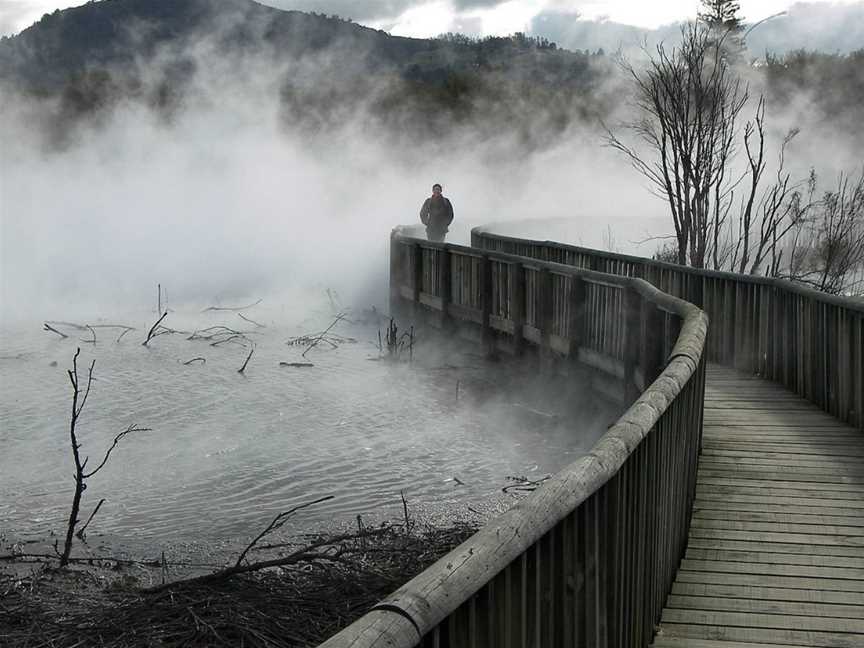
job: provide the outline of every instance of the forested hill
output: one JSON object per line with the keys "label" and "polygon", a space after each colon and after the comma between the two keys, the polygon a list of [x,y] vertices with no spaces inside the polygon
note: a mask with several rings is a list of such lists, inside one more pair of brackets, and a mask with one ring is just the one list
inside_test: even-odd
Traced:
{"label": "forested hill", "polygon": [[216,38],[226,53],[269,47],[283,57],[297,57],[338,44],[341,48],[362,53],[368,62],[378,65],[393,65],[441,47],[437,42],[396,37],[333,17],[274,9],[249,0],[104,0],[44,15],[42,19],[16,36],[0,40],[0,70],[6,79],[12,78],[30,87],[49,91],[96,67],[117,67],[151,56],[161,48],[187,47],[194,44],[194,40],[207,36]]}
{"label": "forested hill", "polygon": [[213,84],[213,69],[226,70],[226,78],[250,73],[249,61],[258,61],[255,73],[277,74],[283,118],[321,129],[362,105],[367,117],[378,120],[383,127],[421,134],[467,122],[492,131],[502,128],[523,132],[525,139],[554,136],[574,118],[605,112],[612,95],[606,88],[613,64],[606,57],[563,50],[543,39],[523,36],[477,39],[458,37],[416,39],[393,36],[338,17],[275,9],[249,0],[104,0],[49,14],[18,35],[0,40],[0,82],[32,96],[60,97],[58,120],[66,125],[132,97],[168,114],[182,106],[191,89]]}
{"label": "forested hill", "polygon": [[460,38],[418,39],[393,36],[335,16],[277,9],[246,0],[93,0],[85,5],[44,15],[42,19],[16,36],[0,39],[0,79],[17,82],[29,90],[52,92],[80,76],[98,69],[127,71],[156,54],[176,60],[188,54],[202,38],[217,46],[208,55],[256,54],[289,61],[324,52],[339,64],[374,72],[391,71],[408,78],[432,81],[476,69],[503,69],[539,82],[559,82],[585,71],[588,55],[561,50],[544,39],[522,36],[478,39]]}
{"label": "forested hill", "polygon": [[[276,9],[248,0],[103,0],[49,14],[16,36],[0,38],[0,94],[52,98],[44,127],[54,136],[67,133],[78,122],[95,118],[128,100],[144,103],[168,119],[191,105],[187,99],[231,87],[236,93],[237,83],[264,77],[286,124],[301,124],[307,132],[318,132],[359,116],[370,124],[420,140],[464,125],[471,136],[486,137],[506,130],[527,147],[549,143],[575,121],[599,122],[625,101],[629,83],[611,58],[598,52],[564,50],[542,37],[514,36],[474,39],[456,35],[433,39],[401,38],[334,16]],[[860,106],[864,90],[864,50],[845,55],[796,52],[780,58],[768,57],[755,71],[764,77],[770,96],[785,105],[803,91],[814,94],[814,107],[825,119],[856,122],[851,107]]]}

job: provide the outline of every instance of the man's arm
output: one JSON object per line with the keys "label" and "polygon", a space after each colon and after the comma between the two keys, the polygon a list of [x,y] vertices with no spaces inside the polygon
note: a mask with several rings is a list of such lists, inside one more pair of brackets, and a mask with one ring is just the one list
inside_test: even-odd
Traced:
{"label": "man's arm", "polygon": [[453,207],[451,202],[448,197],[446,200],[448,215],[448,220],[447,225],[451,224],[454,218],[454,212]]}
{"label": "man's arm", "polygon": [[428,225],[428,221],[430,208],[430,200],[427,198],[424,202],[421,208],[420,213],[420,219],[423,225]]}

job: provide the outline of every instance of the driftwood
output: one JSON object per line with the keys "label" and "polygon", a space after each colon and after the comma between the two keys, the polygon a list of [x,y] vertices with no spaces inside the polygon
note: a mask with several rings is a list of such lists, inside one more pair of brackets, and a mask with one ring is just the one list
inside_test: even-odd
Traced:
{"label": "driftwood", "polygon": [[296,368],[307,367],[313,367],[314,365],[313,363],[305,362],[288,362],[280,361],[278,366],[285,367],[292,367]]}
{"label": "driftwood", "polygon": [[252,303],[245,306],[237,307],[219,307],[213,306],[203,309],[202,312],[219,311],[239,311],[247,309],[255,306],[261,303],[264,299],[259,299]]}
{"label": "driftwood", "polygon": [[311,342],[303,352],[301,356],[305,358],[306,354],[320,342],[330,331],[333,327],[345,318],[345,313],[339,313],[331,324],[316,338]]}
{"label": "driftwood", "polygon": [[266,328],[266,326],[257,322],[254,320],[245,316],[241,313],[238,313],[238,317],[260,328]]}
{"label": "driftwood", "polygon": [[43,323],[43,330],[55,333],[65,339],[69,337],[69,336],[63,333],[55,328],[51,326],[47,323]]}
{"label": "driftwood", "polygon": [[80,324],[71,322],[57,321],[47,321],[43,323],[43,330],[55,333],[63,338],[68,338],[69,336],[58,329],[57,327],[66,327],[71,328],[77,331],[89,331],[91,335],[90,339],[82,339],[81,341],[94,344],[96,343],[96,334],[95,329],[122,329],[122,332],[116,340],[118,342],[127,333],[136,329],[130,326],[119,324]]}
{"label": "driftwood", "polygon": [[532,480],[524,476],[507,476],[506,480],[513,482],[515,482],[502,488],[502,492],[509,493],[512,491],[525,491],[529,492],[534,490],[550,478],[548,474],[540,479]]}
{"label": "driftwood", "polygon": [[238,373],[239,373],[243,374],[254,352],[254,345],[252,349],[250,349],[249,353],[240,369],[238,369]]}
{"label": "driftwood", "polygon": [[151,339],[155,336],[155,332],[162,321],[167,315],[167,310],[159,318],[149,331],[146,339],[142,344],[143,346],[147,346]]}
{"label": "driftwood", "polygon": [[202,364],[206,364],[206,359],[203,357],[196,357],[182,363],[183,364],[187,366],[199,360]]}
{"label": "driftwood", "polygon": [[93,327],[89,325],[86,325],[86,328],[90,331],[92,336],[91,339],[87,340],[84,339],[80,340],[83,342],[90,343],[95,345],[97,341],[96,337],[96,333]]}

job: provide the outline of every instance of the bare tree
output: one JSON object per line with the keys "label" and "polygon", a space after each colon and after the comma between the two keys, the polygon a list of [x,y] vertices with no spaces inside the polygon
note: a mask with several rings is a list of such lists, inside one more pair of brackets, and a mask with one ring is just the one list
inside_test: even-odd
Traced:
{"label": "bare tree", "polygon": [[[76,428],[81,415],[90,393],[95,359],[89,366],[86,384],[82,390],[80,385],[77,367],[77,360],[80,353],[79,347],[73,358],[73,368],[67,372],[73,388],[72,408],[70,424],[70,439],[75,468],[75,491],[68,521],[64,547],[62,553],[57,550],[57,542],[54,547],[60,558],[60,567],[68,565],[75,530],[79,521],[78,517],[83,493],[87,487],[86,481],[97,473],[106,465],[111,453],[123,437],[134,432],[150,431],[146,428],[140,428],[133,424],[115,436],[112,444],[106,451],[102,460],[95,469],[88,471],[86,469],[90,457],[86,455],[82,461],[80,454],[81,445],[78,441]],[[100,500],[89,517],[86,523],[77,534],[83,539],[83,533],[105,500]]]}
{"label": "bare tree", "polygon": [[[771,272],[774,276],[790,279],[833,294],[864,294],[864,167],[854,181],[849,174],[841,172],[838,177],[836,189],[826,191],[818,201],[811,200],[807,211],[795,222],[795,227],[784,248],[779,251],[772,263]],[[808,185],[810,197],[815,193],[816,175],[812,171]],[[786,263],[782,265],[781,260],[785,251]]]}
{"label": "bare tree", "polygon": [[[786,236],[803,222],[811,203],[802,200],[802,182],[794,182],[785,167],[786,148],[799,131],[791,129],[780,143],[776,173],[772,183],[766,186],[767,155],[766,134],[766,101],[759,95],[753,118],[739,127],[740,117],[750,98],[749,88],[735,75],[722,36],[716,30],[738,10],[733,2],[705,2],[715,12],[712,21],[682,27],[683,44],[669,53],[660,45],[645,71],[624,63],[635,84],[640,119],[627,125],[648,148],[639,151],[607,128],[607,143],[626,154],[635,168],[652,182],[654,192],[669,203],[678,252],[670,260],[696,267],[753,274],[770,270],[778,250],[785,245]],[[669,246],[657,252],[660,258],[670,259]],[[746,165],[734,164],[741,147]],[[735,216],[736,192],[740,186],[742,195]],[[727,37],[738,28],[730,24]]]}
{"label": "bare tree", "polygon": [[636,105],[642,116],[627,127],[650,148],[650,157],[627,144],[607,127],[607,143],[627,155],[634,167],[652,183],[657,194],[669,202],[678,246],[677,263],[705,267],[711,244],[735,186],[741,180],[729,177],[729,163],[736,151],[737,121],[749,98],[749,87],[732,73],[729,63],[722,54],[723,41],[714,37],[702,23],[682,26],[682,45],[669,51],[661,44],[643,72],[626,62],[622,63],[636,85]]}
{"label": "bare tree", "polygon": [[765,152],[765,101],[760,97],[754,121],[745,124],[743,141],[747,160],[747,169],[744,174],[749,181],[737,219],[728,218],[728,213],[731,200],[725,209],[723,217],[715,221],[713,249],[713,268],[730,270],[738,273],[759,274],[767,258],[773,258],[786,236],[801,220],[809,209],[809,201],[802,203],[801,182],[793,182],[790,174],[785,168],[786,148],[798,133],[797,129],[790,130],[781,143],[774,181],[762,190],[758,189],[767,167]]}

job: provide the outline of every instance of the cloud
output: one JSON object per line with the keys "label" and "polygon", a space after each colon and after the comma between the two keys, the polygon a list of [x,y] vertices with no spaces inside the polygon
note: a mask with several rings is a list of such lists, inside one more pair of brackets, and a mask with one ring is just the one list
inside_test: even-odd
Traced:
{"label": "cloud", "polygon": [[11,35],[17,33],[39,19],[43,14],[52,12],[59,7],[63,6],[49,0],[3,0],[0,10],[0,35]]}

